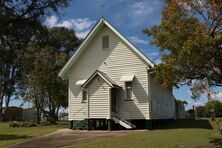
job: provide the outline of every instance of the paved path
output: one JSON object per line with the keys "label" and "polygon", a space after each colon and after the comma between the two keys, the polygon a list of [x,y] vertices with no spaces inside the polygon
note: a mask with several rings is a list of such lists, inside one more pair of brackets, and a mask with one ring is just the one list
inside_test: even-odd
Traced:
{"label": "paved path", "polygon": [[130,133],[138,132],[137,130],[133,130],[127,131],[128,130],[120,131],[110,131],[112,132],[106,131],[82,131],[74,130],[76,131],[66,129],[62,129],[52,133],[36,138],[34,138],[30,140],[23,143],[10,146],[10,148],[52,148],[61,147],[69,145],[74,144],[81,142],[87,142],[94,139],[103,138],[113,137],[117,136],[121,136],[126,135]]}

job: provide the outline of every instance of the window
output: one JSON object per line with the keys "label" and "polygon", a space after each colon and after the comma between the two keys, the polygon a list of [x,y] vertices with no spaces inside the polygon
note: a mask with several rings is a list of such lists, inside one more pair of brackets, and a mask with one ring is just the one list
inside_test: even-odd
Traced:
{"label": "window", "polygon": [[125,85],[126,89],[125,87],[126,91],[126,96],[128,100],[132,100],[132,82],[125,82]]}
{"label": "window", "polygon": [[109,36],[107,35],[105,36],[103,36],[102,39],[102,49],[106,49],[109,48]]}
{"label": "window", "polygon": [[87,90],[83,90],[82,93],[82,102],[86,102],[88,97],[88,91]]}

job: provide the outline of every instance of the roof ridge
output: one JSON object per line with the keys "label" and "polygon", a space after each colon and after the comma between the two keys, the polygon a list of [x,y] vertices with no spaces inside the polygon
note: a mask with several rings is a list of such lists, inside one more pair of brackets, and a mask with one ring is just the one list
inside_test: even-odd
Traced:
{"label": "roof ridge", "polygon": [[155,64],[146,56],[133,44],[123,35],[104,18],[101,18],[94,26],[87,35],[76,51],[67,62],[63,67],[59,73],[59,77],[65,78],[65,75],[69,69],[70,69],[72,65],[77,59],[81,53],[82,51],[80,50],[84,50],[86,45],[91,40],[92,36],[94,36],[99,30],[103,25],[105,25],[115,33],[113,34],[115,34],[133,50],[135,51],[135,52],[141,59],[142,60],[146,62],[146,64],[152,67],[154,67]]}

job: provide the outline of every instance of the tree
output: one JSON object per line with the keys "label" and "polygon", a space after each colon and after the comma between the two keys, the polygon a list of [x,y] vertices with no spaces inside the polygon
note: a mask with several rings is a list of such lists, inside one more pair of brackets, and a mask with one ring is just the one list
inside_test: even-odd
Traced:
{"label": "tree", "polygon": [[62,81],[58,76],[59,71],[68,59],[75,51],[77,46],[79,45],[80,41],[76,36],[74,31],[67,29],[63,27],[54,27],[56,28],[48,29],[47,40],[42,40],[42,42],[37,44],[31,44],[29,52],[31,53],[27,54],[26,61],[27,72],[22,90],[25,90],[24,94],[24,98],[32,101],[37,109],[38,123],[40,122],[40,118],[42,113],[46,116],[49,122],[54,123],[58,120],[58,114],[60,107],[67,107],[68,103],[68,95],[67,82]]}
{"label": "tree", "polygon": [[219,132],[222,134],[221,120],[219,119],[220,120],[216,120],[216,116],[221,116],[222,114],[222,102],[218,100],[210,100],[212,101],[208,101],[205,105],[204,107],[207,113],[210,114],[210,115],[213,121],[214,120],[215,120],[218,126]]}
{"label": "tree", "polygon": [[206,111],[204,106],[199,106],[196,108],[197,112],[197,116],[200,117],[206,117]]}
{"label": "tree", "polygon": [[199,99],[201,95],[206,94],[207,96],[208,101],[211,101],[212,99],[212,95],[216,94],[217,93],[213,91],[212,86],[210,86],[207,79],[202,79],[204,80],[197,80],[192,83],[192,88],[191,86],[190,90],[192,94],[192,99]]}
{"label": "tree", "polygon": [[46,45],[46,47],[52,52],[49,52],[49,58],[52,60],[47,63],[52,66],[51,71],[48,75],[49,78],[47,82],[47,87],[46,92],[47,96],[45,100],[48,111],[44,111],[45,115],[47,115],[48,119],[51,123],[55,123],[58,119],[58,114],[60,107],[67,107],[68,105],[68,93],[67,82],[65,82],[59,78],[58,79],[58,74],[62,67],[71,55],[76,51],[76,47],[80,44],[80,40],[76,37],[75,32],[72,30],[67,29],[63,27],[56,27],[49,30],[49,39]]}
{"label": "tree", "polygon": [[222,114],[222,102],[218,100],[210,100],[212,101],[208,101],[205,105],[206,106],[204,106],[207,113],[210,114],[213,112],[215,114],[212,116],[215,121],[215,116],[221,116]]}
{"label": "tree", "polygon": [[222,1],[212,0],[165,0],[166,5],[162,12],[162,17],[160,25],[156,25],[149,29],[145,29],[144,32],[146,34],[153,37],[152,44],[153,44],[159,47],[161,51],[166,50],[165,54],[162,55],[162,64],[157,65],[156,70],[157,73],[156,78],[165,87],[178,86],[178,84],[191,84],[195,80],[207,80],[210,85],[217,86],[221,86],[222,72],[222,32],[222,20],[221,22],[222,14],[221,8],[222,6]]}
{"label": "tree", "polygon": [[1,0],[0,3],[0,64],[0,121],[3,117],[3,101],[6,105],[5,110],[8,106],[12,95],[16,94],[16,90],[20,84],[23,75],[24,65],[24,58],[27,51],[27,47],[30,43],[39,39],[39,36],[44,36],[45,30],[42,26],[42,22],[44,19],[45,14],[48,14],[53,11],[58,13],[59,8],[68,6],[68,0],[21,0],[17,1],[5,0]]}

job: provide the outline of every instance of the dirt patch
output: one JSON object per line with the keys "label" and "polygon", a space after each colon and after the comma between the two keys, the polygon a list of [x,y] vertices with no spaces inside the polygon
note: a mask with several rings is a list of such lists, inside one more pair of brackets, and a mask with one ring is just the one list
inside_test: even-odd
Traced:
{"label": "dirt patch", "polygon": [[44,148],[48,148],[61,147],[70,145],[82,142],[88,142],[94,139],[103,138],[108,138],[112,137],[128,135],[128,134],[138,132],[143,130],[136,131],[138,130],[133,130],[113,131],[81,131],[75,130],[61,129],[56,132],[52,133],[36,138],[30,140],[26,142],[10,146],[10,148],[31,148],[29,147],[36,148],[40,148],[38,147]]}

